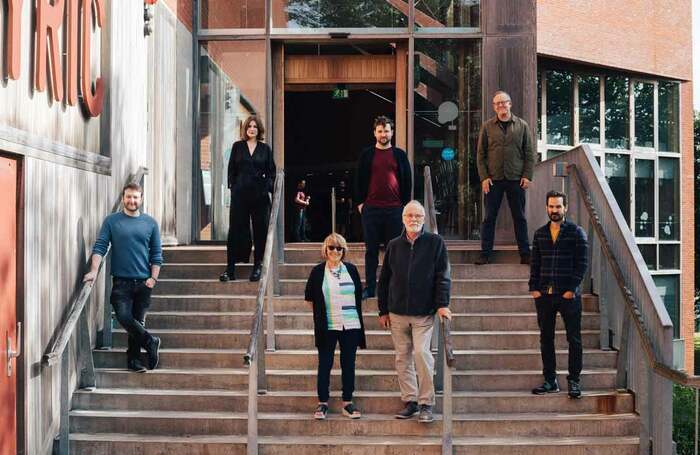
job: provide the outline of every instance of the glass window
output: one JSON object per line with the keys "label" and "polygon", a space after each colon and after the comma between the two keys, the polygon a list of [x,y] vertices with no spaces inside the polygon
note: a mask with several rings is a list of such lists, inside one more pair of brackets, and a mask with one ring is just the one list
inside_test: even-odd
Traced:
{"label": "glass window", "polygon": [[621,77],[606,77],[605,82],[605,147],[612,148],[625,149],[629,148],[629,83],[627,78]]}
{"label": "glass window", "polygon": [[656,244],[638,244],[640,251],[649,270],[656,270],[656,248],[657,248]]}
{"label": "glass window", "polygon": [[479,6],[480,0],[415,0],[415,29],[426,28],[465,27],[479,27]]}
{"label": "glass window", "polygon": [[679,170],[679,160],[675,158],[658,158],[659,174],[659,239],[664,240],[679,240],[679,223],[680,219],[679,194],[679,183],[680,179]]}
{"label": "glass window", "polygon": [[659,138],[659,151],[679,152],[679,84],[672,82],[659,82],[658,87],[659,119],[658,118]]}
{"label": "glass window", "polygon": [[671,269],[675,270],[680,269],[680,244],[659,244],[659,268],[667,270]]}
{"label": "glass window", "polygon": [[230,196],[227,186],[227,166],[232,143],[240,138],[240,126],[249,115],[254,113],[260,116],[265,127],[265,52],[266,46],[264,40],[248,40],[244,41],[215,41],[202,44],[199,51],[200,59],[200,111],[198,136],[199,142],[200,167],[202,186],[199,190],[201,194],[199,201],[199,240],[226,240],[228,229]]}
{"label": "glass window", "polygon": [[605,172],[606,178],[614,196],[626,220],[629,222],[630,214],[630,158],[628,155],[620,154],[606,154],[605,165]]}
{"label": "glass window", "polygon": [[634,232],[637,237],[654,237],[654,187],[654,161],[637,159],[635,162],[635,215]]}
{"label": "glass window", "polygon": [[442,234],[449,238],[468,239],[479,239],[481,200],[480,184],[476,164],[476,144],[481,122],[481,91],[480,40],[442,39],[416,39],[414,61],[415,86],[414,91],[414,173],[416,198],[421,200],[423,189],[423,167],[429,164],[433,178],[433,187],[438,214],[438,223]]}
{"label": "glass window", "polygon": [[274,28],[310,29],[317,28],[369,28],[373,27],[386,28],[406,28],[408,21],[408,3],[404,0],[396,2],[369,0],[274,0],[272,4],[272,23]]}
{"label": "glass window", "polygon": [[566,152],[566,150],[557,150],[549,149],[551,150],[547,150],[547,159],[550,159],[555,157],[561,154]]}
{"label": "glass window", "polygon": [[600,144],[600,78],[597,76],[578,76],[578,83],[579,127],[579,142]]}
{"label": "glass window", "polygon": [[643,83],[639,82],[634,84],[635,138],[635,146],[653,148],[654,146],[654,85],[650,83]]}
{"label": "glass window", "polygon": [[548,71],[546,75],[547,97],[547,106],[546,110],[547,122],[547,144],[572,145],[572,78],[571,73],[559,71]]}
{"label": "glass window", "polygon": [[265,0],[199,0],[199,7],[201,29],[251,28],[265,28]]}
{"label": "glass window", "polygon": [[679,277],[676,275],[657,275],[652,277],[654,280],[661,298],[668,312],[674,326],[674,338],[678,338],[680,334],[680,305],[679,282]]}

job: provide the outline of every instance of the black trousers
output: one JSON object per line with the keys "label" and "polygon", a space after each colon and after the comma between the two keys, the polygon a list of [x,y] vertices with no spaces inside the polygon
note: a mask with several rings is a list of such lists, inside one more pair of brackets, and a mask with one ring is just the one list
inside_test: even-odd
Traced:
{"label": "black trousers", "polygon": [[572,299],[564,299],[560,294],[545,295],[535,300],[536,305],[538,322],[540,330],[540,342],[544,379],[551,383],[556,377],[555,328],[557,311],[561,314],[565,326],[568,345],[568,380],[579,381],[582,368],[581,314],[582,310],[581,298],[578,294]]}
{"label": "black trousers", "polygon": [[127,360],[132,360],[139,359],[141,347],[145,348],[153,337],[149,334],[145,328],[145,319],[147,310],[150,305],[152,289],[147,287],[144,280],[126,279],[114,277],[113,282],[110,300],[116,315],[117,320],[128,333],[128,339]]}
{"label": "black trousers", "polygon": [[494,241],[496,221],[504,194],[506,195],[513,219],[515,234],[520,254],[525,255],[530,253],[528,236],[527,231],[527,222],[525,214],[525,191],[520,185],[520,181],[510,180],[494,180],[489,192],[485,196],[485,214],[481,229],[481,249],[483,254],[488,255],[492,254]]}
{"label": "black trousers", "polygon": [[386,246],[390,240],[400,235],[403,227],[402,218],[403,207],[387,208],[382,208],[367,206],[365,205],[362,210],[362,223],[365,246],[366,285],[367,291],[374,294],[376,287],[376,274],[378,263],[379,246],[381,242]]}
{"label": "black trousers", "polygon": [[336,344],[340,343],[340,356],[342,387],[342,400],[351,402],[354,391],[355,375],[355,364],[356,352],[361,340],[361,329],[351,329],[342,331],[330,330],[326,332],[325,341],[324,345],[317,348],[318,352],[317,391],[319,402],[327,402],[329,399],[330,379],[330,375],[334,359],[334,353]]}
{"label": "black trousers", "polygon": [[[267,192],[262,190],[245,191],[245,189],[235,188],[232,192],[232,197],[229,221],[229,228],[227,244],[227,270],[232,271],[237,262],[247,262],[250,256],[251,244],[254,243],[254,263],[258,264],[262,262],[265,248],[270,214],[270,200]],[[252,243],[250,228],[251,220],[253,229],[252,236]]]}

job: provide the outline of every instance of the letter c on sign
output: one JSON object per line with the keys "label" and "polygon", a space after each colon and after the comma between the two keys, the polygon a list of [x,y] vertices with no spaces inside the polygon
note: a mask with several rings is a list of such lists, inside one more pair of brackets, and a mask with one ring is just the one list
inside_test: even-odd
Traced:
{"label": "letter c on sign", "polygon": [[94,1],[95,9],[95,14],[98,26],[102,27],[105,21],[105,15],[102,0],[82,0],[82,35],[81,70],[81,90],[86,111],[92,117],[96,117],[100,115],[103,109],[104,93],[105,90],[103,78],[99,77],[95,79],[95,89],[93,94],[90,66],[92,21],[91,7]]}

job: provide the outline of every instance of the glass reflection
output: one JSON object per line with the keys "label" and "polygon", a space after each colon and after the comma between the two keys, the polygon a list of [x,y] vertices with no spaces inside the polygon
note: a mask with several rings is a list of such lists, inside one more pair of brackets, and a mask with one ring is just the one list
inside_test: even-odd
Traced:
{"label": "glass reflection", "polygon": [[[415,29],[426,28],[463,27],[479,27],[479,6],[480,0],[414,0],[415,8]],[[404,0],[399,0],[402,4]]]}
{"label": "glass reflection", "polygon": [[675,158],[659,158],[658,162],[659,172],[659,239],[664,240],[679,240],[679,220],[680,215],[679,192],[679,160]]}
{"label": "glass reflection", "polygon": [[250,28],[265,28],[265,0],[199,0],[199,13],[201,29]]}
{"label": "glass reflection", "polygon": [[480,209],[480,188],[476,165],[476,144],[481,121],[481,98],[480,45],[478,40],[420,39],[415,41],[414,140],[414,176],[415,180],[414,191],[417,199],[423,198],[423,169],[426,164],[430,166],[441,234],[449,238],[475,239],[479,237]]}
{"label": "glass reflection", "polygon": [[600,144],[600,78],[597,76],[578,76],[578,89],[579,97],[578,102],[579,106],[579,142]]}
{"label": "glass reflection", "polygon": [[317,28],[406,28],[408,23],[408,3],[404,0],[381,1],[371,0],[272,0],[272,23],[274,28],[310,29]]}
{"label": "glass reflection", "polygon": [[605,171],[606,179],[625,218],[629,223],[630,215],[630,159],[629,155],[619,154],[606,154],[605,163]]}
{"label": "glass reflection", "polygon": [[635,160],[635,216],[634,231],[636,236],[641,237],[654,237],[654,164],[653,160]]}
{"label": "glass reflection", "polygon": [[637,83],[634,85],[635,117],[635,146],[654,148],[654,86],[650,83]]}
{"label": "glass reflection", "polygon": [[655,275],[653,278],[663,302],[667,310],[674,327],[674,338],[678,338],[680,334],[679,325],[680,327],[680,319],[679,321],[680,310],[679,277],[676,275]]}
{"label": "glass reflection", "polygon": [[629,83],[627,78],[621,77],[607,77],[605,81],[605,143],[606,147],[611,148],[625,149],[629,148]]}
{"label": "glass reflection", "polygon": [[649,270],[656,270],[656,244],[638,244],[639,249],[646,264]]}
{"label": "glass reflection", "polygon": [[659,82],[658,87],[659,121],[658,119],[659,139],[659,151],[679,152],[679,84],[671,82]]}
{"label": "glass reflection", "polygon": [[667,270],[671,269],[675,270],[680,269],[680,244],[659,244],[659,268]]}
{"label": "glass reflection", "polygon": [[265,121],[265,40],[250,40],[246,41],[209,42],[200,46],[200,111],[198,137],[201,186],[198,204],[199,220],[199,240],[225,240],[228,232],[230,196],[227,186],[227,168],[231,145],[240,138],[240,125],[249,114],[256,113]]}
{"label": "glass reflection", "polygon": [[547,143],[559,145],[572,145],[572,114],[573,94],[572,77],[571,73],[559,71],[549,71],[546,73],[547,101],[547,106],[546,110],[547,120]]}

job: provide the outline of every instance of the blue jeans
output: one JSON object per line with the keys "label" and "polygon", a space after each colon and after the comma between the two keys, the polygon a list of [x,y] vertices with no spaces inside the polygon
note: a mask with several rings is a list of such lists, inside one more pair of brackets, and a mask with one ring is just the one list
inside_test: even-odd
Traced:
{"label": "blue jeans", "polygon": [[135,279],[126,279],[114,277],[110,300],[115,312],[117,320],[128,333],[128,341],[127,358],[129,361],[139,359],[141,347],[146,348],[153,338],[145,329],[145,322],[146,312],[150,304],[152,290],[146,286],[145,280]]}
{"label": "blue jeans", "polygon": [[382,243],[386,246],[390,240],[399,236],[403,230],[402,215],[403,207],[382,208],[369,206],[365,205],[362,210],[362,223],[365,246],[366,286],[367,292],[374,294],[376,287],[376,272],[378,265],[379,244]]}
{"label": "blue jeans", "polygon": [[525,214],[525,190],[520,186],[520,182],[515,180],[494,180],[489,192],[485,196],[485,216],[482,224],[481,233],[481,248],[482,254],[487,256],[492,253],[494,241],[496,221],[504,193],[507,197],[513,219],[515,234],[520,255],[529,255],[530,251],[527,230],[527,222]]}
{"label": "blue jeans", "polygon": [[293,233],[293,240],[297,242],[301,242],[306,241],[306,236],[305,209],[296,208],[296,212],[295,221]]}

